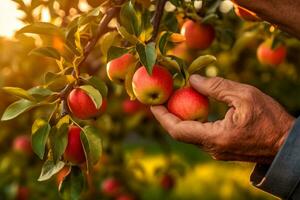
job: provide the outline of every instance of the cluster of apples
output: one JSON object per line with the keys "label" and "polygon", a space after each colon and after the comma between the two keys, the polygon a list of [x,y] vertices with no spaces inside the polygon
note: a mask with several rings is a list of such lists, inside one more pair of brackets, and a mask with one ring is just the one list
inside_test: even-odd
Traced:
{"label": "cluster of apples", "polygon": [[[271,41],[267,41],[260,44],[257,50],[257,57],[260,63],[264,65],[275,66],[279,65],[284,62],[287,53],[287,49],[285,45],[281,44],[272,49]],[[257,22],[262,21],[255,13],[248,10],[234,3],[234,10],[237,16],[247,21]]]}
{"label": "cluster of apples", "polygon": [[[159,105],[164,104],[168,101],[167,105],[170,112],[174,114],[183,120],[198,120],[203,121],[207,119],[208,111],[208,99],[190,87],[186,87],[173,91],[173,78],[171,73],[163,66],[156,64],[153,68],[152,73],[149,74],[145,66],[139,67],[133,75],[132,84],[133,91],[138,101],[146,105]],[[209,47],[213,43],[215,36],[215,30],[211,25],[198,23],[188,19],[183,25],[181,29],[181,33],[185,38],[184,44],[188,46],[191,49],[203,50]],[[136,57],[128,52],[120,57],[112,60],[107,65],[107,74],[110,80],[116,83],[123,83],[131,65],[136,62]]]}
{"label": "cluster of apples", "polygon": [[[132,83],[133,92],[138,100],[142,103],[148,105],[160,105],[166,103],[168,100],[168,107],[169,111],[176,115],[184,120],[197,120],[202,119],[207,117],[208,111],[208,102],[207,98],[200,94],[190,87],[185,87],[173,92],[173,78],[171,73],[164,67],[157,64],[153,68],[152,74],[149,74],[144,65],[137,69],[133,76]],[[126,54],[122,56],[111,61],[107,65],[107,71],[109,78],[113,81],[118,82],[121,80],[125,81],[124,80],[127,72],[126,68],[131,65],[128,62],[128,58],[134,62],[135,62],[134,56],[130,54]],[[120,73],[121,69],[123,73]],[[191,109],[192,106],[195,109]]]}

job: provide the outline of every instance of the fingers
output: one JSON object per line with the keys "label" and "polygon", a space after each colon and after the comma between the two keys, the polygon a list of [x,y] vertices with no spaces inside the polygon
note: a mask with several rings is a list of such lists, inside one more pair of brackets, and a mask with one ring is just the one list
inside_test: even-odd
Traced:
{"label": "fingers", "polygon": [[252,11],[257,11],[255,10],[259,9],[259,6],[262,6],[263,2],[260,0],[233,0],[231,1],[239,5],[240,6],[241,6]]}
{"label": "fingers", "polygon": [[151,110],[156,119],[159,121],[163,128],[169,132],[175,126],[181,121],[179,118],[172,114],[163,106],[153,106],[152,105]]}
{"label": "fingers", "polygon": [[220,101],[227,102],[225,103],[231,104],[233,100],[229,94],[235,91],[239,90],[241,85],[232,81],[221,78],[220,77],[208,78],[198,75],[192,75],[190,78],[190,83],[193,88],[202,94],[206,96],[208,96]]}
{"label": "fingers", "polygon": [[169,133],[171,137],[177,140],[184,142],[195,144],[202,146],[203,146],[204,143],[210,143],[214,139],[217,132],[218,128],[214,127],[212,123],[203,123],[195,121],[182,121],[177,117],[171,113],[163,106],[152,106],[151,110],[155,117],[160,123],[165,130]]}

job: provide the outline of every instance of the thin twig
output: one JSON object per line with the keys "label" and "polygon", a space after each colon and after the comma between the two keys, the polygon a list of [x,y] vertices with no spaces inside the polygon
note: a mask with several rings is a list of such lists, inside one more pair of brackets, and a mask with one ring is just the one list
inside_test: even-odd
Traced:
{"label": "thin twig", "polygon": [[119,7],[114,7],[109,9],[108,9],[105,15],[101,21],[96,31],[96,35],[90,39],[90,40],[87,44],[84,50],[83,58],[81,62],[79,63],[78,68],[78,69],[82,66],[89,55],[94,48],[100,38],[106,31],[108,25],[111,20],[113,19],[120,9]]}
{"label": "thin twig", "polygon": [[[121,9],[118,7],[114,7],[109,9],[108,9],[105,15],[102,20],[101,20],[97,29],[96,32],[95,36],[92,37],[84,49],[83,58],[79,64],[78,65],[78,69],[80,69],[85,62],[87,58],[92,51],[103,34],[107,32],[107,30],[111,30],[107,27],[109,23],[113,18],[114,18],[119,11]],[[68,84],[63,91],[62,91],[60,95],[62,100],[62,109],[61,114],[62,116],[66,115],[70,113],[70,111],[67,104],[67,96],[73,87],[73,84]],[[72,74],[76,73],[74,69]]]}
{"label": "thin twig", "polygon": [[156,7],[156,11],[153,17],[152,21],[153,29],[153,33],[151,39],[148,41],[151,42],[155,41],[157,36],[159,32],[160,23],[163,15],[165,5],[167,1],[168,0],[157,0]]}

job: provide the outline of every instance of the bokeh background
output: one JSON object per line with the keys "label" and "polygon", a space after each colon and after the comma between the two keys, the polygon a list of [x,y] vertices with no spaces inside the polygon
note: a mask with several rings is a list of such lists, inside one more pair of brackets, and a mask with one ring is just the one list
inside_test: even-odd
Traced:
{"label": "bokeh background", "polygon": [[[213,200],[244,200],[275,199],[275,198],[254,188],[249,181],[249,176],[254,164],[215,161],[195,146],[177,142],[168,137],[148,111],[131,115],[122,112],[123,101],[127,99],[122,88],[107,81],[110,91],[108,112],[95,121],[102,131],[103,137],[104,153],[99,164],[95,168],[91,182],[93,187],[82,197],[87,199],[101,189],[101,182],[112,170],[127,174],[127,179],[141,199],[171,199],[194,200],[198,199]],[[288,56],[286,62],[276,67],[269,67],[263,66],[256,60],[256,48],[262,40],[259,31],[247,31],[253,29],[262,30],[251,23],[243,22],[234,15],[233,11],[229,11],[224,18],[227,17],[237,37],[232,40],[236,44],[229,48],[225,44],[225,48],[213,47],[209,52],[216,56],[218,61],[201,72],[207,76],[221,76],[235,81],[248,83],[257,87],[277,100],[294,116],[298,116],[300,112],[300,81],[299,76],[300,66],[300,41],[288,36],[284,39],[288,49]],[[28,55],[33,48],[46,44],[63,51],[63,47],[57,38],[47,39],[33,35],[22,35],[14,36],[15,32],[31,20],[58,23],[60,15],[53,17],[47,7],[42,6],[35,9],[30,16],[17,9],[17,3],[10,0],[1,0],[0,5],[0,87],[7,86],[13,86],[28,89],[42,83],[44,72],[57,70],[56,63],[40,56]],[[43,110],[37,109],[24,114],[12,121],[0,122],[0,200],[17,199],[20,186],[28,189],[29,199],[60,199],[57,189],[57,176],[46,182],[37,182],[43,162],[34,155],[16,151],[13,147],[15,138],[21,135],[31,136],[31,126],[36,116],[43,115]],[[88,61],[86,71],[101,76],[106,81],[105,67],[99,67],[104,63],[97,58],[97,54],[93,54]],[[212,101],[210,120],[222,118],[227,109],[225,105]],[[167,191],[162,188],[160,184],[161,175],[166,172],[172,174],[176,183],[173,189]],[[6,107],[16,99],[0,90],[0,114],[4,111]],[[92,6],[85,1],[80,1],[78,8],[69,12],[73,15],[89,10]],[[25,5],[30,5],[30,0],[24,1]]]}

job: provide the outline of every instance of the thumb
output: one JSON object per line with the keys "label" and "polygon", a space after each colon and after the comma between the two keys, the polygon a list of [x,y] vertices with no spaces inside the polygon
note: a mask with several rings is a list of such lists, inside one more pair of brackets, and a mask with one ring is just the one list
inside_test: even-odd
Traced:
{"label": "thumb", "polygon": [[222,101],[228,103],[228,104],[232,102],[228,95],[225,95],[232,92],[238,83],[235,83],[229,80],[218,77],[208,78],[198,75],[192,75],[189,80],[192,87],[200,93],[206,96],[208,96],[220,101]]}
{"label": "thumb", "polygon": [[263,3],[264,5],[264,2],[260,0],[250,0],[252,1],[248,0],[232,0],[232,2],[242,7],[252,11],[255,12],[261,9],[262,5]]}

